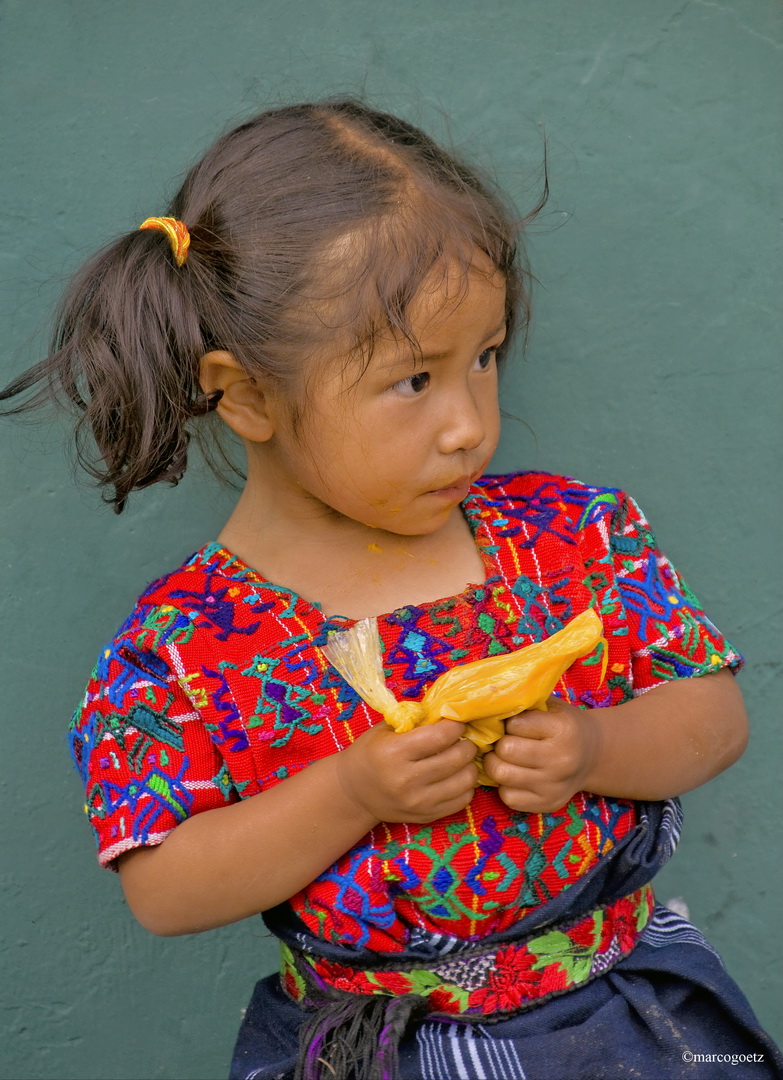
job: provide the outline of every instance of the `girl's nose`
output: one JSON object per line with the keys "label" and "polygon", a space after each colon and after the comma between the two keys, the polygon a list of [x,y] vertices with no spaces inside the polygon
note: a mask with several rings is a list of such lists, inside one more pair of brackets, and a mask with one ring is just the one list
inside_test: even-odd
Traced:
{"label": "girl's nose", "polygon": [[474,450],[486,439],[487,430],[486,408],[480,398],[476,397],[470,388],[466,387],[458,394],[451,395],[443,404],[442,428],[439,443],[439,448],[443,454],[452,454],[461,450]]}

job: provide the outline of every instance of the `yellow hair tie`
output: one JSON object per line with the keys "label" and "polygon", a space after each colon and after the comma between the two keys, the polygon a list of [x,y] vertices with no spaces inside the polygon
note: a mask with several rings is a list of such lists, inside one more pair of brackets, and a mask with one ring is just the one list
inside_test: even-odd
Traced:
{"label": "yellow hair tie", "polygon": [[150,217],[139,226],[139,230],[150,229],[157,229],[165,232],[168,237],[177,267],[181,267],[186,260],[190,243],[190,235],[185,223],[172,217]]}

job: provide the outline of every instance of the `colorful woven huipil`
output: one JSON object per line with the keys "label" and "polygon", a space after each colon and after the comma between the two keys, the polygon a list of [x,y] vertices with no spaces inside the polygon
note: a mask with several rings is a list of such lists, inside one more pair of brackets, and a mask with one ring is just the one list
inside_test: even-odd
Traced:
{"label": "colorful woven huipil", "polygon": [[[320,649],[329,631],[351,621],[324,617],[316,606],[266,578],[214,543],[147,588],[127,621],[104,651],[73,723],[70,742],[87,791],[86,807],[105,865],[137,846],[160,843],[183,818],[266,790],[322,757],[341,751],[379,719],[326,662]],[[487,657],[546,638],[587,607],[594,607],[603,621],[608,657],[598,648],[569,669],[558,691],[585,709],[616,705],[668,679],[701,675],[741,661],[703,613],[691,592],[657,547],[647,522],[630,497],[541,472],[483,478],[462,505],[484,560],[485,579],[442,601],[404,607],[378,618],[388,685],[398,699],[418,699],[436,677],[454,663]],[[547,814],[524,814],[505,807],[494,788],[479,787],[466,810],[427,825],[381,823],[289,903],[303,930],[325,945],[404,957],[421,945],[473,944],[511,930],[524,917],[557,899],[607,856],[638,823],[635,804],[580,791],[562,810]],[[571,976],[565,957],[537,968],[527,980],[531,998],[565,990]],[[460,1013],[469,998],[490,1008],[500,1000],[487,978],[466,995],[440,998],[440,1011]],[[607,929],[579,927],[573,933],[599,947]],[[650,912],[646,893],[632,915],[639,931]],[[330,980],[329,961],[315,959],[319,978]],[[297,978],[289,966],[288,990],[297,997]],[[332,983],[345,977],[334,967]]]}

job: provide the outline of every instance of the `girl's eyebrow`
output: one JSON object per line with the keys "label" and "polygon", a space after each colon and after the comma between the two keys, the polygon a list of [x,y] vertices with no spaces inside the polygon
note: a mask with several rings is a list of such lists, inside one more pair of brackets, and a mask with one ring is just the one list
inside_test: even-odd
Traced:
{"label": "girl's eyebrow", "polygon": [[[440,359],[449,354],[449,349],[433,352],[422,352],[417,358],[417,360],[426,361],[435,361]],[[483,341],[485,347],[485,343],[490,341],[501,333],[507,329],[507,324],[506,319],[496,328],[484,336]]]}
{"label": "girl's eyebrow", "polygon": [[508,322],[505,316],[503,320],[498,326],[498,327],[489,334],[487,336],[485,340],[489,340],[502,332],[506,332],[508,328]]}
{"label": "girl's eyebrow", "polygon": [[[385,369],[389,369],[402,366],[406,366],[412,363],[417,366],[428,361],[437,361],[448,355],[450,350],[446,349],[438,351],[426,352],[416,352],[412,349],[400,353],[386,361],[381,362],[380,366]],[[506,318],[493,330],[484,336],[483,341],[487,342],[507,330],[507,323]]]}

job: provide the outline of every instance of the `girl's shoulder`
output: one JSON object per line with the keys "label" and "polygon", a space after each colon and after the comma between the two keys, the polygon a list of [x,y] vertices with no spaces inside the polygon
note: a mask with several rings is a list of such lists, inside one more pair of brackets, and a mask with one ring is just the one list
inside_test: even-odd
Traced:
{"label": "girl's shoulder", "polygon": [[303,634],[319,642],[329,625],[319,611],[292,592],[270,582],[215,541],[202,547],[178,566],[149,583],[135,603],[127,618],[102,648],[88,686],[87,698],[114,696],[114,690],[144,679],[161,688],[179,689],[195,708],[204,710],[210,695],[201,685],[213,678],[223,687],[227,679],[247,675],[259,655],[276,654],[289,645],[294,651]]}
{"label": "girl's shoulder", "polygon": [[200,600],[205,611],[210,611],[219,623],[220,600],[236,596],[265,582],[264,578],[217,542],[210,542],[185,559],[181,564],[161,575],[146,586],[137,600],[134,611],[134,616],[152,606],[165,605],[188,614]]}
{"label": "girl's shoulder", "polygon": [[496,474],[487,474],[477,481],[476,486],[489,496],[529,499],[551,499],[557,494],[568,500],[583,501],[584,496],[597,497],[608,506],[615,505],[626,495],[620,488],[587,483],[565,474],[557,474],[539,470],[530,470]]}
{"label": "girl's shoulder", "polygon": [[599,525],[612,530],[618,526],[623,529],[630,517],[648,525],[635,501],[620,488],[586,483],[570,476],[532,470],[528,471],[485,475],[476,484],[476,509],[496,511],[495,528],[501,527],[505,536],[510,535],[509,530],[523,523],[535,529],[539,537],[545,533],[557,534],[572,542],[578,542],[585,531]]}
{"label": "girl's shoulder", "polygon": [[257,611],[257,604],[248,605],[248,593],[252,596],[260,577],[216,543],[210,543],[193,553],[179,565],[150,582],[142,591],[129,614],[102,650],[97,667],[98,675],[113,660],[122,660],[140,669],[149,668],[151,674],[163,675],[165,669],[171,669],[172,654],[177,655],[177,647],[197,640],[201,648],[208,649],[213,641],[217,646],[235,629],[243,629],[248,620],[244,612],[250,605]]}

